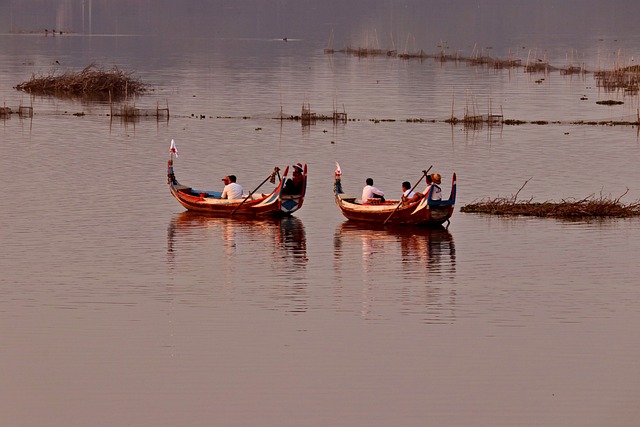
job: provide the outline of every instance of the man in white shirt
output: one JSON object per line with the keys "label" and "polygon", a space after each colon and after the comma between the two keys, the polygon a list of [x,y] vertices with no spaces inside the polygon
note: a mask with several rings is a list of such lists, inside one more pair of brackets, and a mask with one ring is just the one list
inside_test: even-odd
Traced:
{"label": "man in white shirt", "polygon": [[236,183],[236,175],[227,175],[222,180],[225,184],[221,197],[223,199],[241,199],[243,195],[243,189],[241,185]]}
{"label": "man in white shirt", "polygon": [[368,203],[370,199],[380,199],[381,203],[385,201],[383,192],[377,188],[373,186],[373,178],[366,178],[366,185],[363,189],[362,194],[362,198],[361,196],[362,203]]}

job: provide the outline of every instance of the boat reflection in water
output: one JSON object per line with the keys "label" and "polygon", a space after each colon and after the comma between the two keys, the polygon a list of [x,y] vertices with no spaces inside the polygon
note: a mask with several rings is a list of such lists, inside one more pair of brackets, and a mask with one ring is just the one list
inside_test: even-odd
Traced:
{"label": "boat reflection in water", "polygon": [[[337,228],[334,237],[334,260],[335,282],[334,292],[343,299],[354,290],[349,288],[354,284],[354,277],[361,277],[362,286],[359,290],[361,314],[366,317],[375,316],[378,311],[383,311],[397,304],[397,310],[403,313],[420,314],[428,323],[448,323],[453,321],[456,292],[455,285],[456,261],[456,252],[453,237],[449,231],[443,227],[430,228],[416,227],[386,227],[347,221]],[[362,272],[359,276],[352,274],[356,268]]]}
{"label": "boat reflection in water", "polygon": [[[306,266],[308,262],[306,236],[303,223],[299,218],[293,217],[254,219],[222,218],[200,213],[185,211],[173,217],[168,227],[167,250],[169,268],[176,280],[181,282],[186,292],[192,292],[193,287],[203,285],[202,292],[210,292],[212,286],[221,291],[216,298],[241,292],[265,307],[279,307],[294,312],[307,310],[307,295]],[[265,277],[271,278],[265,283]]]}

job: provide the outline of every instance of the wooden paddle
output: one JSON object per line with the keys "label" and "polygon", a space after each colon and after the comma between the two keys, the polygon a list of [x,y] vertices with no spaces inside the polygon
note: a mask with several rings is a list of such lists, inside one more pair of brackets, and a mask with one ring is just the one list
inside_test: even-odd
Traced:
{"label": "wooden paddle", "polygon": [[[427,176],[428,172],[432,169],[432,165],[426,170],[422,170],[423,174],[410,191],[409,194],[416,188],[423,178]],[[397,207],[394,210],[387,218],[383,223],[383,225],[385,225],[402,205],[402,200],[401,200]]]}
{"label": "wooden paddle", "polygon": [[230,215],[233,215],[246,201],[250,199],[253,194],[263,185],[268,181],[270,180],[275,183],[275,176],[277,173],[279,177],[279,168],[275,167],[273,172],[257,187],[252,191],[249,194],[231,213]]}

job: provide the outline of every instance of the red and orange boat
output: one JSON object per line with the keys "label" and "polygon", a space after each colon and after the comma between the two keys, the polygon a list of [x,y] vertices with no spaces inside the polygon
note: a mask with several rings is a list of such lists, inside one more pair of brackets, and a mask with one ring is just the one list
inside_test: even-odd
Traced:
{"label": "red and orange boat", "polygon": [[[450,196],[448,200],[431,200],[431,196],[434,189],[433,185],[429,190],[428,194],[416,201],[407,203],[400,200],[385,200],[384,202],[372,203],[360,200],[353,196],[347,195],[343,192],[341,180],[342,172],[338,164],[334,179],[335,202],[344,216],[349,220],[376,224],[434,226],[441,225],[445,223],[449,224],[449,220],[454,210],[456,195],[456,173],[453,174]],[[423,178],[428,172],[423,171]]]}
{"label": "red and orange boat", "polygon": [[[226,216],[262,217],[267,216],[288,216],[302,207],[306,191],[307,177],[307,165],[303,164],[302,181],[299,194],[282,194],[289,170],[289,166],[285,167],[284,174],[280,177],[279,168],[275,167],[272,173],[254,190],[240,199],[221,199],[222,191],[217,191],[196,189],[190,186],[180,184],[176,178],[173,165],[174,155],[178,153],[172,140],[171,153],[167,173],[170,192],[183,207],[190,211]],[[277,177],[279,180],[278,184],[270,194],[257,193],[258,189],[268,180],[275,184]]]}

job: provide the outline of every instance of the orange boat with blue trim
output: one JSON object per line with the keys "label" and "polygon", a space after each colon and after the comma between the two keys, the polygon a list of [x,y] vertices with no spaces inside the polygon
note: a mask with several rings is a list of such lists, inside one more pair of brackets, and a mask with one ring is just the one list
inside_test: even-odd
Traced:
{"label": "orange boat with blue trim", "polygon": [[[431,197],[435,187],[431,186],[429,192],[421,198],[412,202],[405,202],[401,200],[387,200],[383,202],[363,201],[353,196],[345,194],[342,188],[342,172],[338,164],[334,177],[334,185],[335,201],[341,212],[346,218],[353,221],[366,222],[377,224],[429,226],[436,226],[448,223],[454,211],[457,187],[455,172],[453,176],[450,197],[446,200],[432,200]],[[423,178],[428,172],[423,171]]]}
{"label": "orange boat with blue trim", "polygon": [[[171,193],[181,205],[190,211],[226,216],[262,217],[269,216],[285,216],[290,215],[302,207],[306,191],[307,177],[307,165],[295,165],[301,169],[302,179],[297,194],[283,194],[289,170],[289,165],[285,169],[284,174],[280,177],[279,168],[275,167],[272,173],[254,190],[240,199],[221,199],[222,191],[201,190],[179,183],[174,173],[174,155],[178,155],[173,141],[172,141],[170,158],[167,171],[169,189]],[[270,194],[257,193],[258,189],[268,180],[275,184],[277,177],[279,180],[278,184]]]}

